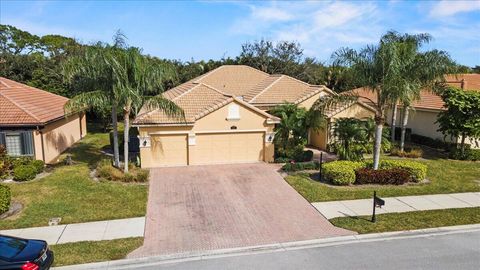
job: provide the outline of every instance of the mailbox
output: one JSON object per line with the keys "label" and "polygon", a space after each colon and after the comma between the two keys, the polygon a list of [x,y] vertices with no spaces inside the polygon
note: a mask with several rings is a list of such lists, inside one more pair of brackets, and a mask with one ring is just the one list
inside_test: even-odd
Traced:
{"label": "mailbox", "polygon": [[382,199],[376,196],[376,191],[374,191],[373,198],[373,212],[371,221],[374,223],[376,222],[376,215],[375,210],[378,206],[380,208],[385,205],[385,201]]}

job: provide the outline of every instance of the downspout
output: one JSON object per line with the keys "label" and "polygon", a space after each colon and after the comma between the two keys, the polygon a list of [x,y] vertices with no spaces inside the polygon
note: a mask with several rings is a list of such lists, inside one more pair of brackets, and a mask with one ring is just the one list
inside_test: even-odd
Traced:
{"label": "downspout", "polygon": [[37,125],[37,130],[39,133],[41,137],[41,143],[42,155],[42,159],[45,164],[45,153],[44,144],[43,133],[39,127]]}

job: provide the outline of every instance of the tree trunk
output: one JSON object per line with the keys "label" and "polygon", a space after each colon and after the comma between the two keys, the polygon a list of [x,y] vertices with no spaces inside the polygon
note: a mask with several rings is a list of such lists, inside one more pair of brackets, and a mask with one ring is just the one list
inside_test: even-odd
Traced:
{"label": "tree trunk", "polygon": [[396,102],[393,107],[392,113],[391,128],[391,142],[394,143],[395,143],[395,133],[397,117],[397,114],[398,106]]}
{"label": "tree trunk", "polygon": [[124,173],[128,173],[129,153],[129,149],[128,145],[129,141],[129,121],[130,109],[128,108],[127,107],[124,111]]}
{"label": "tree trunk", "polygon": [[466,136],[465,133],[462,133],[461,145],[459,146],[461,146],[460,151],[461,151],[461,155],[463,158],[465,151],[465,140]]}
{"label": "tree trunk", "polygon": [[112,111],[111,109],[112,116],[112,120],[113,138],[113,142],[114,162],[114,166],[118,168],[119,168],[119,153],[118,136],[117,117],[116,105],[114,104],[112,104]]}
{"label": "tree trunk", "polygon": [[373,156],[373,169],[376,170],[378,169],[380,159],[381,145],[383,127],[384,121],[381,119],[378,119],[377,117],[376,121],[375,138]]}
{"label": "tree trunk", "polygon": [[403,112],[403,116],[401,130],[400,150],[402,153],[404,150],[405,141],[406,127],[408,123],[409,112],[409,108],[408,106],[404,106]]}

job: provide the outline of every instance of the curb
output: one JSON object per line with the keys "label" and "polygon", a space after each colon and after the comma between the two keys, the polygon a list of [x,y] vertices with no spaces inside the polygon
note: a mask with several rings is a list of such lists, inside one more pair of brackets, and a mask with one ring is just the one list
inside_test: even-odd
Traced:
{"label": "curb", "polygon": [[355,235],[291,242],[279,243],[264,245],[235,248],[193,252],[128,259],[124,259],[112,261],[66,266],[51,268],[55,270],[76,270],[99,269],[127,269],[132,266],[139,267],[144,267],[170,263],[176,263],[226,257],[266,253],[322,247],[369,242],[426,237],[461,233],[468,232],[480,231],[480,224],[466,225],[443,227],[415,230]]}

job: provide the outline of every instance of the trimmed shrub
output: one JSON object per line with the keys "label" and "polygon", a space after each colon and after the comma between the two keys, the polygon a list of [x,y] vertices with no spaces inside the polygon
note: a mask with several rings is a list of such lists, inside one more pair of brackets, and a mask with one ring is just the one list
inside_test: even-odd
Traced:
{"label": "trimmed shrub", "polygon": [[411,180],[411,174],[406,170],[398,168],[386,169],[375,170],[367,168],[359,168],[355,173],[355,184],[388,184],[401,185],[406,183]]}
{"label": "trimmed shrub", "polygon": [[3,185],[0,184],[0,214],[2,214],[8,211],[10,206],[11,198],[11,194],[10,187]]}
{"label": "trimmed shrub", "polygon": [[465,148],[464,153],[462,156],[460,149],[453,148],[449,154],[449,158],[458,160],[462,160],[479,161],[480,159],[480,149],[466,149]]}
{"label": "trimmed shrub", "polygon": [[278,157],[280,158],[276,158],[274,162],[277,163],[288,163],[292,161],[290,158],[282,157]]}
{"label": "trimmed shrub", "polygon": [[31,165],[35,167],[36,171],[36,174],[38,174],[44,171],[44,169],[45,163],[41,160],[33,160],[31,163]]}
{"label": "trimmed shrub", "polygon": [[[426,178],[427,170],[427,166],[419,162],[408,160],[382,160],[379,165],[379,169],[387,169],[400,168],[406,170],[410,173],[413,182],[420,182]],[[369,161],[366,164],[368,169],[373,167],[373,161]]]}
{"label": "trimmed shrub", "polygon": [[15,157],[11,162],[14,170],[17,166],[27,165],[31,165],[32,161],[33,161],[32,158],[28,157]]}
{"label": "trimmed shrub", "polygon": [[285,164],[282,168],[282,170],[287,171],[295,171],[310,170],[314,170],[319,169],[319,164],[320,163],[311,161],[309,162],[300,162],[296,163],[294,162]]}
{"label": "trimmed shrub", "polygon": [[324,178],[329,181],[336,185],[349,185],[355,183],[355,170],[356,170],[365,166],[364,162],[342,161],[335,161],[324,164],[322,172]]}
{"label": "trimmed shrub", "polygon": [[13,179],[17,181],[28,181],[34,179],[37,173],[35,172],[37,171],[35,166],[31,165],[18,165],[20,166],[16,166],[13,171]]}

